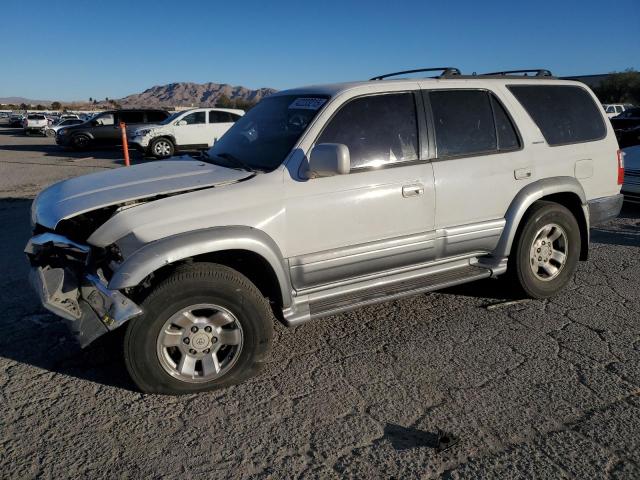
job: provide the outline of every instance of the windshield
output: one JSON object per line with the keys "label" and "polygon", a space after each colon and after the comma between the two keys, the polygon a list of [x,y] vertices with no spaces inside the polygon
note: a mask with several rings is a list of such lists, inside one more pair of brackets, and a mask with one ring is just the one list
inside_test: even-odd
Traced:
{"label": "windshield", "polygon": [[172,122],[179,116],[184,113],[183,111],[179,111],[172,114],[164,120],[161,122],[159,122],[159,125],[166,125]]}
{"label": "windshield", "polygon": [[256,170],[271,171],[278,167],[284,160],[314,117],[326,102],[328,97],[309,95],[284,95],[265,98],[236,122],[214,145],[207,154],[211,159],[236,160],[226,162],[231,165],[243,164]]}

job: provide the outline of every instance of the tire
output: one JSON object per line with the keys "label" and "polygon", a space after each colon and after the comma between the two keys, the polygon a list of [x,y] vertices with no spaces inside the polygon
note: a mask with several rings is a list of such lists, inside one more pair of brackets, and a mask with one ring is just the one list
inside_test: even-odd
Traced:
{"label": "tire", "polygon": [[147,393],[182,394],[213,390],[239,383],[255,375],[260,369],[271,348],[273,315],[268,302],[252,282],[237,271],[222,265],[207,263],[199,263],[181,267],[154,288],[141,305],[144,314],[127,325],[124,340],[124,359],[129,374],[140,390]]}
{"label": "tire", "polygon": [[566,286],[575,273],[581,250],[581,239],[579,226],[575,217],[567,208],[554,202],[538,201],[532,205],[523,218],[508,262],[509,273],[517,290],[528,297],[538,299],[548,298],[556,294]]}
{"label": "tire", "polygon": [[48,137],[55,137],[55,131],[51,129],[46,129],[45,131],[45,135]]}
{"label": "tire", "polygon": [[151,142],[149,150],[150,150],[152,156],[158,159],[162,159],[172,157],[175,151],[175,147],[173,143],[170,139],[163,137],[155,139]]}
{"label": "tire", "polygon": [[87,135],[81,134],[77,134],[72,137],[70,143],[72,148],[76,150],[82,150],[88,147],[90,143],[90,139]]}

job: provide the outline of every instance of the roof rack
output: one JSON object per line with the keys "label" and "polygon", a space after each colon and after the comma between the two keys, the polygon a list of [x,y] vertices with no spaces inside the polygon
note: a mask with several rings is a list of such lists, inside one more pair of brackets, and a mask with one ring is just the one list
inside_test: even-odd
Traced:
{"label": "roof rack", "polygon": [[440,67],[438,68],[428,68],[418,69],[403,71],[392,73],[382,75],[371,78],[370,80],[383,80],[383,79],[400,75],[407,74],[425,72],[433,72],[438,71],[442,72],[438,77],[453,76],[460,75],[460,69],[453,67]]}
{"label": "roof rack", "polygon": [[505,71],[486,73],[481,74],[478,76],[501,76],[519,74],[523,74],[523,76],[529,76],[528,73],[535,73],[531,76],[540,77],[553,77],[551,71],[547,69],[527,69],[523,70],[517,70]]}

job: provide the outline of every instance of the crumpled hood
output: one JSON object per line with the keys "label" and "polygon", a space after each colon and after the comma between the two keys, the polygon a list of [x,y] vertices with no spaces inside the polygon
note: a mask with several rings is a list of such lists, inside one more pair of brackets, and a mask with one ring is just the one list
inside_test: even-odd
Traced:
{"label": "crumpled hood", "polygon": [[175,160],[154,162],[130,167],[89,174],[55,183],[41,192],[34,201],[32,207],[32,222],[54,229],[60,221],[90,211],[135,200],[140,200],[151,197],[189,191],[202,188],[231,184],[253,175],[252,173],[191,160]]}

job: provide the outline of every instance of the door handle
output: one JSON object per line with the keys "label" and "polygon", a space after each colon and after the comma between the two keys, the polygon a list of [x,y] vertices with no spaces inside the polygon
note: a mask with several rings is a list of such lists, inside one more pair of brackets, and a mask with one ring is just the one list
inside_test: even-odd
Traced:
{"label": "door handle", "polygon": [[421,184],[413,184],[411,185],[406,185],[402,187],[402,196],[406,198],[406,197],[410,197],[422,195],[424,192],[424,186]]}

